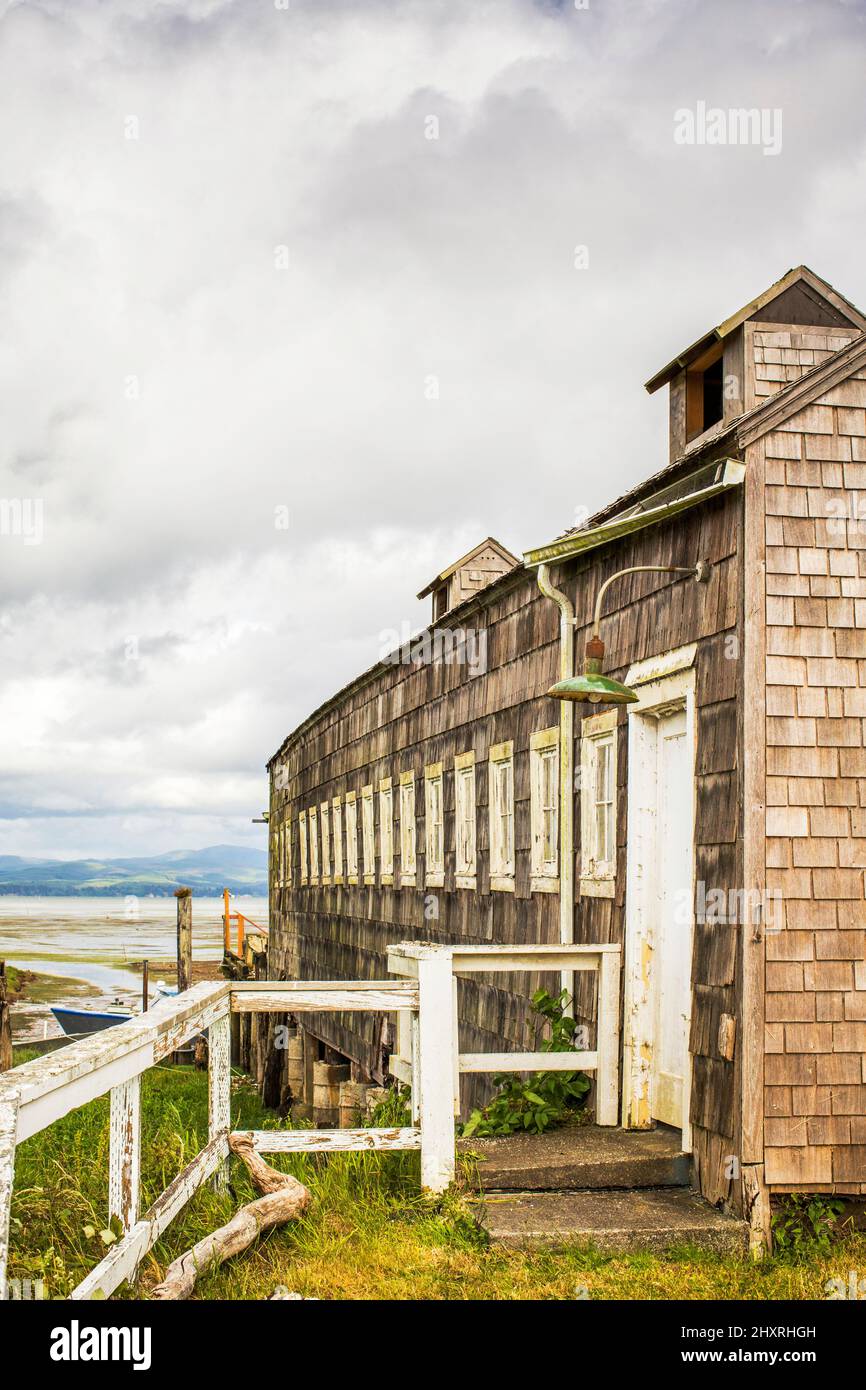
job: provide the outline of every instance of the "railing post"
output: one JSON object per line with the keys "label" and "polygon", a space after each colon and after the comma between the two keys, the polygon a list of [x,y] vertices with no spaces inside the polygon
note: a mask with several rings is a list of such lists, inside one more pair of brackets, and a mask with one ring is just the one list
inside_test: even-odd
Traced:
{"label": "railing post", "polygon": [[228,889],[226,888],[223,895],[224,905],[224,951],[227,955],[230,951],[230,894]]}
{"label": "railing post", "polygon": [[118,1217],[125,1235],[138,1220],[140,1184],[140,1075],[112,1087],[110,1094],[109,1214],[109,1219]]}
{"label": "railing post", "polygon": [[[211,1024],[208,1030],[209,1052],[209,1140],[223,1134],[227,1138],[230,1128],[230,1089],[231,1075],[230,1052],[230,1017],[228,1012]],[[224,1191],[228,1184],[228,1158],[224,1157],[214,1175],[214,1188],[218,1191]]]}
{"label": "railing post", "polygon": [[13,1186],[18,1110],[18,1094],[14,1091],[0,1097],[0,1302],[7,1298],[7,1274],[11,1203]]}
{"label": "railing post", "polygon": [[598,978],[597,1019],[596,1121],[599,1126],[616,1126],[618,1118],[619,1023],[620,955],[618,951],[600,951]]}
{"label": "railing post", "polygon": [[423,949],[418,956],[419,1013],[418,1042],[420,1081],[421,1181],[423,1190],[433,1193],[444,1192],[453,1180],[455,1167],[454,1098],[454,993],[452,979],[452,952],[447,946]]}

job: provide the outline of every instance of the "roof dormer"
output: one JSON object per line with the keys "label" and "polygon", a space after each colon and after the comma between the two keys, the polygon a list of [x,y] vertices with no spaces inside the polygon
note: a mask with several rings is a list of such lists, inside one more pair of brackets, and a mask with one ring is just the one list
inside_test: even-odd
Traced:
{"label": "roof dormer", "polygon": [[697,439],[760,404],[763,399],[803,374],[866,330],[866,317],[830,285],[805,266],[799,266],[679,354],[645,384],[651,394],[668,383],[670,406],[670,459],[676,459]]}
{"label": "roof dormer", "polygon": [[488,537],[477,546],[437,576],[418,593],[417,598],[422,599],[432,593],[432,623],[437,624],[454,608],[520,563],[516,557],[492,537]]}

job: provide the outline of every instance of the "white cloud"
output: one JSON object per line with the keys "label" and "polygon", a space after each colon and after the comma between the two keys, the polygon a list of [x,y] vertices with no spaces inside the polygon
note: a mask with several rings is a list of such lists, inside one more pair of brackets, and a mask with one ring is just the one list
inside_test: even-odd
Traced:
{"label": "white cloud", "polygon": [[[265,802],[264,759],[318,702],[377,658],[381,631],[424,617],[413,595],[431,575],[489,532],[515,549],[544,540],[664,462],[665,402],[645,397],[640,383],[675,350],[803,259],[855,300],[866,298],[860,246],[864,131],[851,106],[863,63],[862,8],[733,3],[723,13],[686,0],[616,4],[406,3],[161,3],[44,0],[5,9],[0,67],[0,115],[8,132],[0,186],[0,364],[4,401],[0,496],[44,499],[45,543],[2,537],[0,785],[4,852],[147,852],[228,839],[262,843],[249,819]],[[698,101],[784,108],[783,154],[674,146],[673,112]],[[575,245],[589,246],[589,269],[573,269]],[[428,378],[438,378],[439,400],[425,399]],[[274,526],[279,506],[291,517],[288,531]]]}

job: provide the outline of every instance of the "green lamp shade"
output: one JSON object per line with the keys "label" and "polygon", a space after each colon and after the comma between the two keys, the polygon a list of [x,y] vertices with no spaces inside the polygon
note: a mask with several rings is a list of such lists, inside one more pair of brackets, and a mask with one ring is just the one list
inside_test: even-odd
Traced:
{"label": "green lamp shade", "polygon": [[562,680],[553,685],[548,692],[549,697],[578,702],[621,704],[637,702],[639,697],[632,689],[618,681],[600,674],[584,673],[582,675]]}

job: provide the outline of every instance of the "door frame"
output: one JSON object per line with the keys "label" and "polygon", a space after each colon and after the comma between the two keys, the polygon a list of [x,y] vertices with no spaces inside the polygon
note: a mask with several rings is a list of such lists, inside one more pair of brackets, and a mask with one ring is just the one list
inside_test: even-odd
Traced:
{"label": "door frame", "polygon": [[[676,710],[685,709],[687,746],[691,763],[690,798],[686,816],[692,828],[690,967],[693,954],[694,932],[696,719],[694,665],[637,686],[638,702],[628,706],[627,815],[627,845],[624,956],[624,1007],[622,1124],[624,1128],[652,1128],[651,1099],[655,1013],[654,947],[654,876],[645,869],[647,854],[652,859],[657,823],[657,733],[659,717]],[[692,1144],[689,1108],[691,1085],[691,1054],[689,1050],[683,1084],[682,1151],[690,1153]],[[646,664],[654,674],[662,657]],[[688,1007],[691,1018],[692,992],[690,985]]]}

